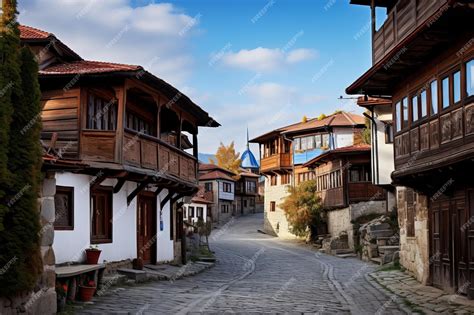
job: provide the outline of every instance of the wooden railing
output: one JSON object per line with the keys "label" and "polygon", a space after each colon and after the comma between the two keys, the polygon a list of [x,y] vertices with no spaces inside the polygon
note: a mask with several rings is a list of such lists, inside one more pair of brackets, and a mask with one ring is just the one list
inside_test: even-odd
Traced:
{"label": "wooden railing", "polygon": [[135,132],[127,129],[124,134],[123,150],[123,162],[130,165],[154,170],[163,174],[168,173],[187,181],[192,182],[196,182],[197,160],[191,155],[156,138]]}
{"label": "wooden railing", "polygon": [[385,199],[385,195],[384,190],[380,187],[374,185],[370,182],[359,182],[355,183],[348,183],[348,191],[349,203],[359,202],[366,201],[372,201],[381,200]]}
{"label": "wooden railing", "polygon": [[[374,63],[378,62],[387,54],[399,43],[414,31],[418,27],[426,23],[429,27],[429,23],[434,23],[439,16],[436,13],[441,7],[447,3],[447,0],[412,0],[408,1],[401,1],[392,9],[382,27],[374,34],[373,41],[373,51]],[[406,5],[402,7],[399,5],[404,2]]]}
{"label": "wooden railing", "polygon": [[342,187],[338,187],[340,188],[336,188],[320,191],[315,194],[320,197],[324,207],[328,208],[341,207],[345,206],[344,193],[344,191]]}
{"label": "wooden railing", "polygon": [[277,154],[264,158],[261,159],[261,172],[263,172],[284,167],[291,167],[292,163],[291,157],[291,153],[279,153],[281,154]]}

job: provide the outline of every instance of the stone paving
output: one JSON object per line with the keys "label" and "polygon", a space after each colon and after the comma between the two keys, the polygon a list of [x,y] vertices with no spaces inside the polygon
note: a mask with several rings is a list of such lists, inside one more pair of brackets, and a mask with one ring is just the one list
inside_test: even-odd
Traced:
{"label": "stone paving", "polygon": [[309,247],[292,241],[284,241],[256,232],[263,222],[263,214],[258,214],[237,219],[215,231],[210,239],[212,250],[216,252],[217,261],[214,267],[198,275],[174,281],[161,281],[111,290],[108,294],[95,298],[93,304],[87,304],[76,313],[83,314],[151,314],[252,313],[373,314],[407,314],[398,296],[385,290],[368,276],[377,267],[353,258],[343,259],[318,253]]}
{"label": "stone paving", "polygon": [[431,286],[424,286],[417,281],[411,276],[399,270],[394,270],[390,271],[381,271],[375,272],[369,275],[379,283],[390,290],[390,291],[407,300],[413,305],[415,309],[419,310],[426,314],[474,314],[474,301],[468,300],[464,297],[459,295],[450,295],[441,290]]}

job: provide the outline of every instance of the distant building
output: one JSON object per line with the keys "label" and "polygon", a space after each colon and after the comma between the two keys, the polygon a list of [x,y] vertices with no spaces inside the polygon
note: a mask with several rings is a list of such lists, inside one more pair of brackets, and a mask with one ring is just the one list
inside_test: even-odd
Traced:
{"label": "distant building", "polygon": [[247,129],[247,146],[241,157],[241,168],[245,169],[246,170],[257,174],[259,171],[259,165],[254,155],[250,149],[248,131]]}

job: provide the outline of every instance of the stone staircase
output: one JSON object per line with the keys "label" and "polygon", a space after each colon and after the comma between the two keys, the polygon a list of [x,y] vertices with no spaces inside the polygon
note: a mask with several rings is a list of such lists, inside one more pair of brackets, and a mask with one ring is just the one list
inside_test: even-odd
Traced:
{"label": "stone staircase", "polygon": [[397,232],[391,228],[390,224],[386,222],[388,218],[382,216],[361,226],[359,230],[360,238],[360,244],[362,247],[362,259],[366,261],[371,261],[377,264],[382,265],[398,260],[399,256],[399,236]]}

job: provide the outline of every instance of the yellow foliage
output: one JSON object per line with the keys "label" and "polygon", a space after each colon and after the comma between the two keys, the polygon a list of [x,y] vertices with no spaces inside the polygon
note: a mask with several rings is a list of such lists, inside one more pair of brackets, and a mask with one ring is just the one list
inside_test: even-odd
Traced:
{"label": "yellow foliage", "polygon": [[[240,165],[241,165],[240,153],[235,151],[234,142],[232,141],[227,147],[221,142],[219,147],[215,155],[216,159],[217,165],[218,166],[234,173],[238,177]],[[212,161],[213,165],[215,163]]]}

